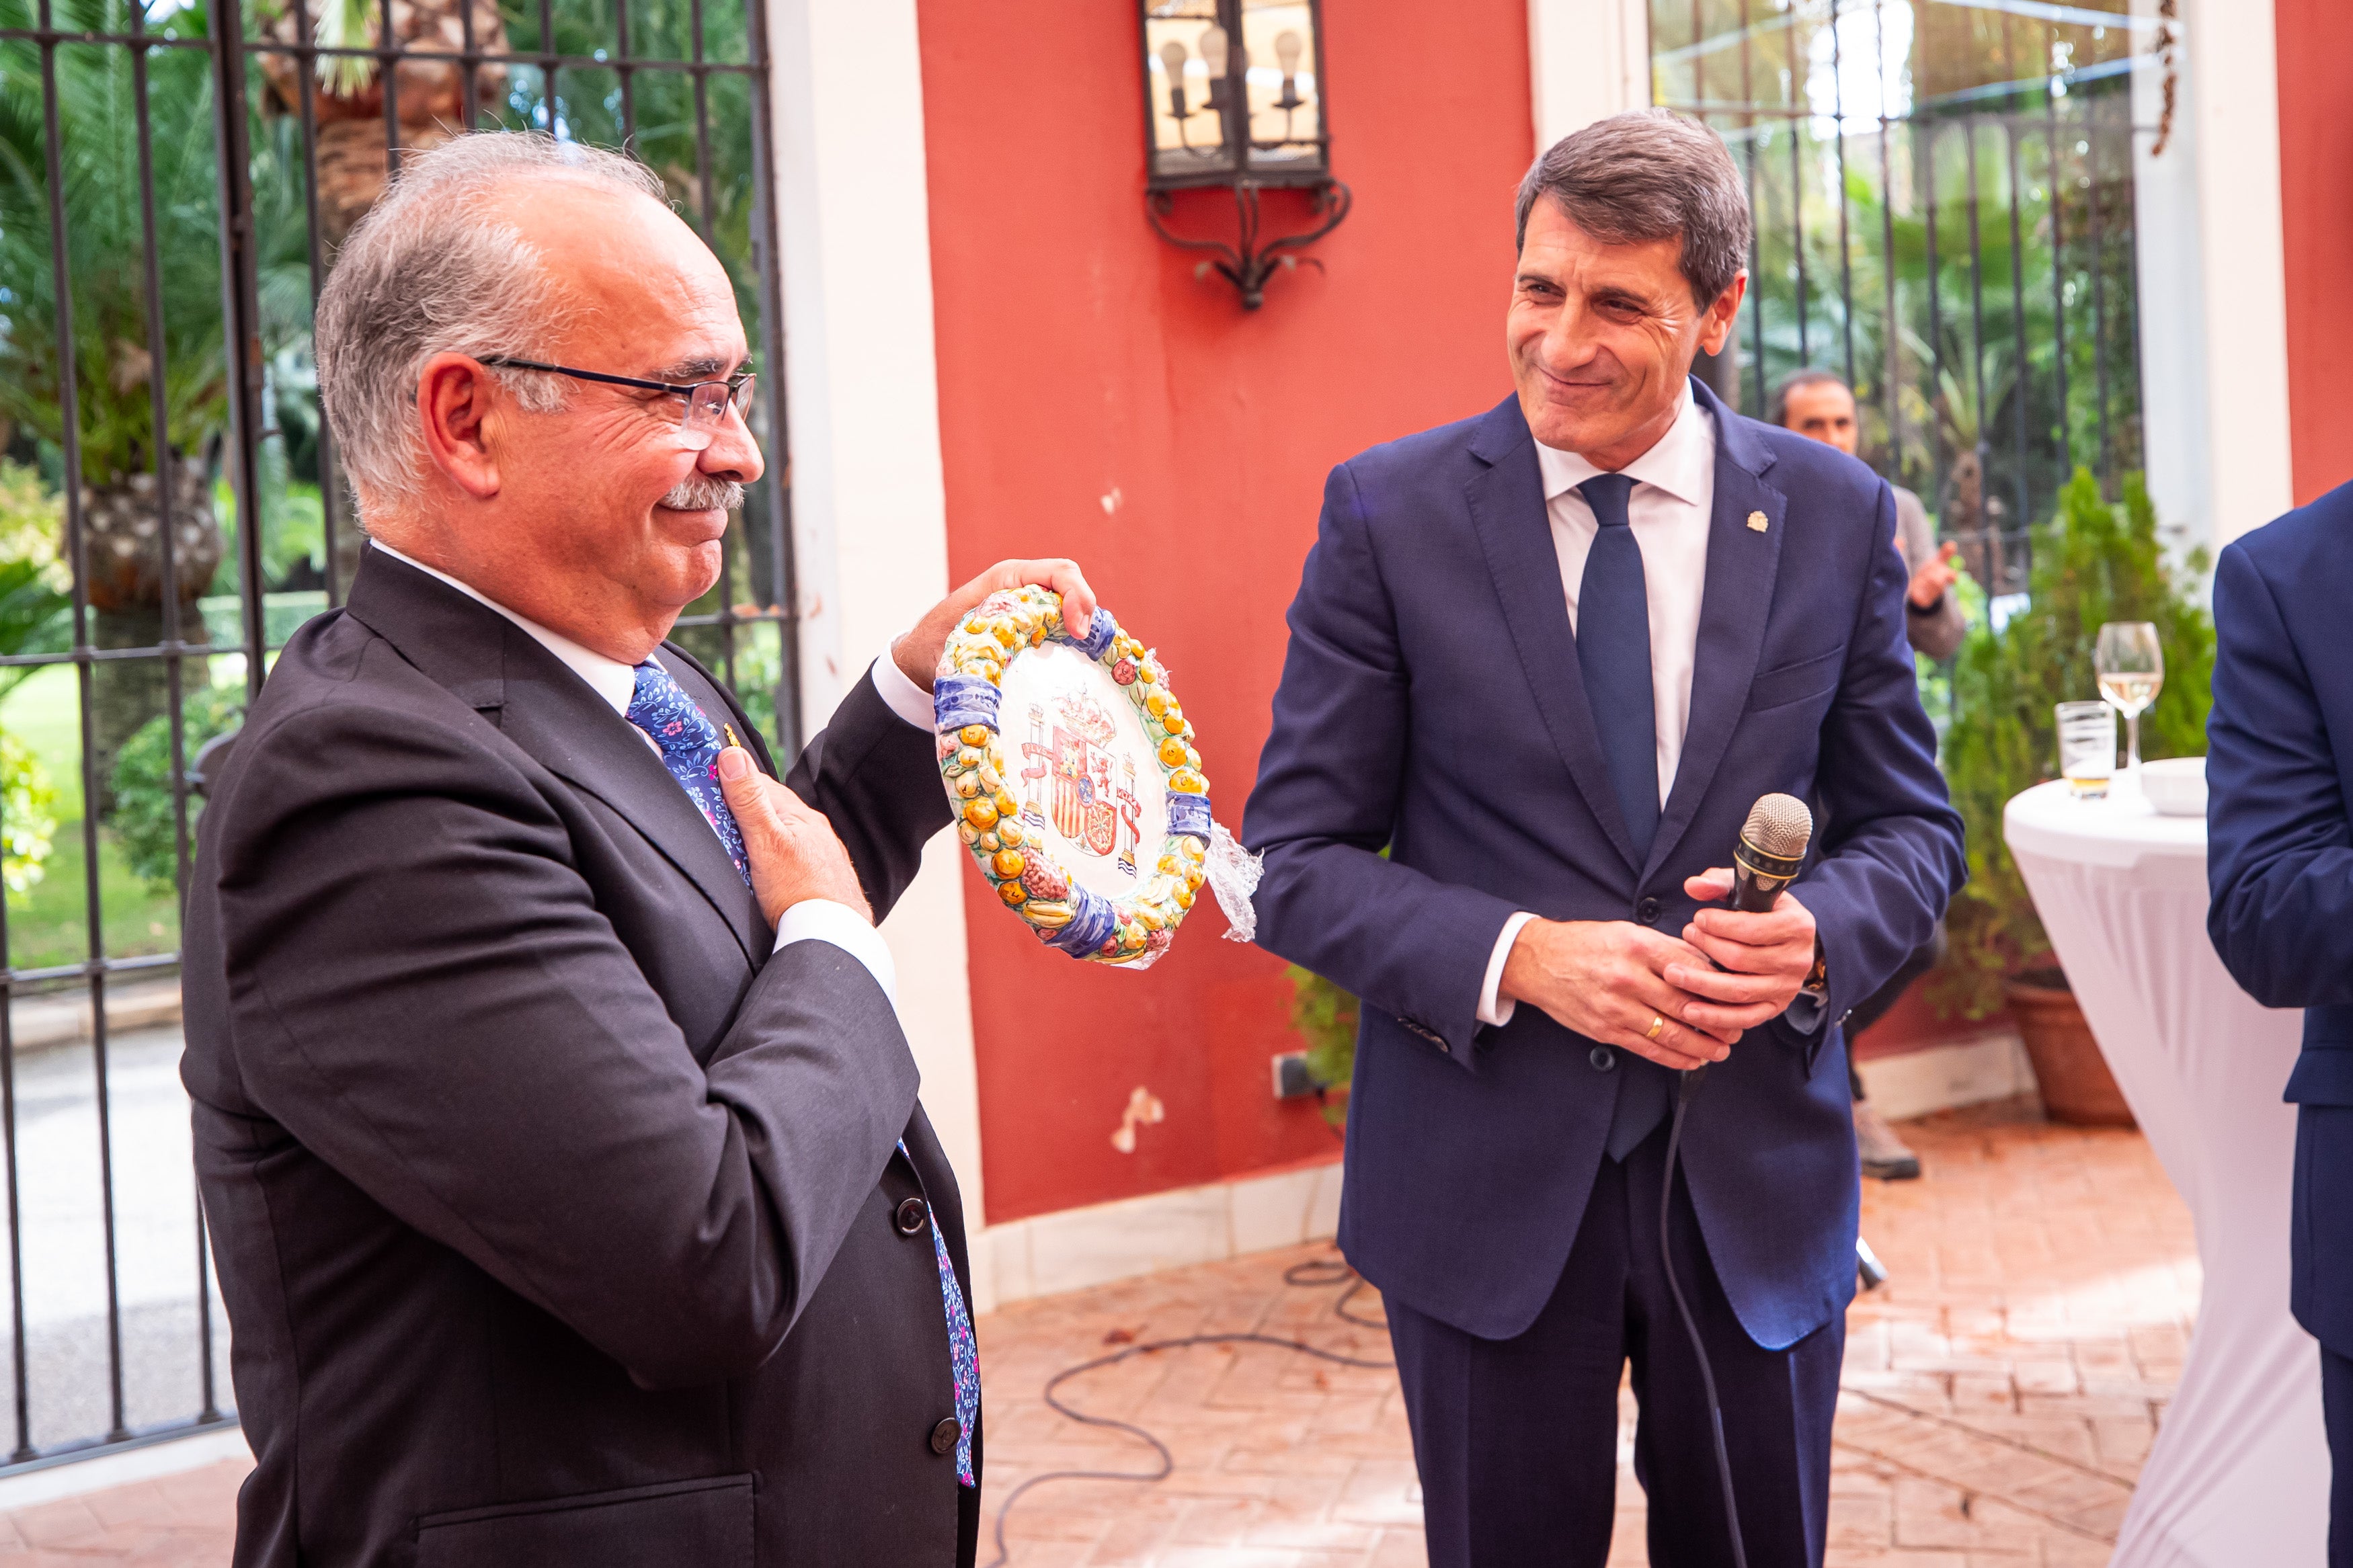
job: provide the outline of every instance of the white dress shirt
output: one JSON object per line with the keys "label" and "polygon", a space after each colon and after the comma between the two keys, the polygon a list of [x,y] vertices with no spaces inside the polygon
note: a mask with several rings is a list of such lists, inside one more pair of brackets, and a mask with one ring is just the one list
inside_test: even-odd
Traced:
{"label": "white dress shirt", "polygon": [[[1629,521],[1642,559],[1647,600],[1656,730],[1656,765],[1662,806],[1671,792],[1687,727],[1704,582],[1716,453],[1714,419],[1685,389],[1674,423],[1650,449],[1620,471],[1635,480],[1628,503]],[[1582,456],[1537,444],[1536,452],[1571,628],[1576,629],[1583,574],[1599,524],[1577,486],[1604,472]],[[1497,994],[1508,954],[1520,931],[1535,915],[1520,911],[1508,920],[1490,956],[1476,1016],[1481,1023],[1500,1026],[1511,1020],[1516,1003]]]}
{"label": "white dress shirt", "polygon": [[[373,548],[438,580],[503,616],[543,645],[625,719],[635,693],[635,668],[599,653],[494,601],[460,580],[376,541]],[[800,941],[822,940],[844,949],[865,966],[896,1008],[895,965],[886,942],[870,922],[849,907],[834,900],[810,899],[786,908],[777,926],[776,951]],[[933,722],[932,700],[887,658],[876,660],[871,677],[878,693],[900,718],[928,730]],[[659,751],[650,736],[638,731],[651,750]],[[659,667],[659,654],[649,657]]]}

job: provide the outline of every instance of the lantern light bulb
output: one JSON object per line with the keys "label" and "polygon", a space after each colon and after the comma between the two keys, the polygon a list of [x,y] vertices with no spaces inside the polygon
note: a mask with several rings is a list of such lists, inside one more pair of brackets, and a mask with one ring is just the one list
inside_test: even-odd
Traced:
{"label": "lantern light bulb", "polygon": [[1182,41],[1171,39],[1158,51],[1170,87],[1181,87],[1189,54]]}
{"label": "lantern light bulb", "polygon": [[1198,47],[1209,76],[1214,79],[1226,77],[1228,69],[1228,37],[1222,27],[1213,25],[1199,35]]}
{"label": "lantern light bulb", "polygon": [[1300,34],[1294,30],[1286,30],[1279,33],[1274,40],[1274,48],[1281,72],[1286,78],[1295,76],[1304,45]]}

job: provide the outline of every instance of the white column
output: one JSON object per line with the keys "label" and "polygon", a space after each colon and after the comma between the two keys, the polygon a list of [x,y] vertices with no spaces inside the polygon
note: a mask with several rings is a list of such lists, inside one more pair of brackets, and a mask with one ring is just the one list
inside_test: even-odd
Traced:
{"label": "white column", "polygon": [[1529,0],[1529,38],[1535,142],[1539,150],[1592,121],[1626,110],[1647,107],[1651,100],[1647,5],[1641,0]]}
{"label": "white column", "polygon": [[[768,0],[787,400],[805,728],[813,733],[867,666],[948,589],[944,483],[938,423],[922,79],[914,0]],[[955,1168],[973,1226],[982,1222],[980,1136],[961,889],[962,847],[945,832],[927,847],[922,872],[881,928],[899,967],[901,1015],[923,1074],[923,1101]]]}
{"label": "white column", "polygon": [[[2135,171],[2144,442],[2151,492],[2168,541],[2183,547],[2219,547],[2293,505],[2274,29],[2271,6],[2224,0],[2184,0],[2175,54],[2179,70],[2172,142],[2161,155],[2151,157],[2152,134],[2136,135]],[[2152,59],[2134,70],[2135,123],[2154,126],[2161,114],[2163,70]],[[2137,19],[2155,16],[2155,0],[2133,0]],[[2145,51],[2154,35],[2137,21],[2134,42]]]}

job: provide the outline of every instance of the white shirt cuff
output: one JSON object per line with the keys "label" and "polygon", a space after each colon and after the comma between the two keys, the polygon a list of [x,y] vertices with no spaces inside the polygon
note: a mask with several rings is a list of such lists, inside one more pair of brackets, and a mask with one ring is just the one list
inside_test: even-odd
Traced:
{"label": "white shirt cuff", "polygon": [[844,950],[867,968],[896,1010],[895,965],[887,943],[876,929],[849,907],[829,900],[809,899],[789,907],[778,922],[776,951],[802,941],[826,941]]}
{"label": "white shirt cuff", "polygon": [[883,655],[873,662],[871,677],[873,686],[884,703],[905,722],[929,731],[934,724],[934,695],[919,687],[904,674],[887,649]]}
{"label": "white shirt cuff", "polygon": [[1508,919],[1495,944],[1484,974],[1476,1019],[1480,1024],[1496,1026],[1507,1026],[1515,1012],[1516,1000],[1498,997],[1499,989],[1508,956],[1520,931],[1536,917],[1527,912],[1516,912]]}

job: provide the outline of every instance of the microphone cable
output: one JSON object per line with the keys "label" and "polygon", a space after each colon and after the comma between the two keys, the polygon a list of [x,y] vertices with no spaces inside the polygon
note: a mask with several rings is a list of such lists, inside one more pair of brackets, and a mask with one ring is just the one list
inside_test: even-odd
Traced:
{"label": "microphone cable", "polygon": [[[1083,1479],[1155,1483],[1166,1479],[1176,1469],[1173,1453],[1163,1439],[1139,1425],[1112,1417],[1088,1415],[1065,1404],[1056,1392],[1070,1380],[1143,1355],[1207,1345],[1256,1344],[1297,1352],[1335,1365],[1372,1370],[1394,1370],[1395,1361],[1356,1357],[1274,1335],[1248,1331],[1191,1335],[1135,1343],[1060,1371],[1044,1384],[1043,1401],[1055,1413],[1082,1425],[1125,1433],[1145,1443],[1155,1458],[1152,1469],[1136,1471],[1071,1469],[1047,1471],[1022,1480],[1006,1498],[997,1513],[992,1532],[996,1554],[983,1568],[1002,1568],[1010,1561],[1005,1522],[1016,1503],[1032,1488],[1057,1480]],[[1308,1259],[1285,1269],[1282,1281],[1288,1286],[1310,1288],[1348,1282],[1333,1307],[1335,1315],[1351,1324],[1387,1332],[1388,1323],[1348,1311],[1348,1303],[1366,1283],[1346,1262],[1331,1259]]]}
{"label": "microphone cable", "polygon": [[1721,1406],[1710,1361],[1701,1334],[1676,1273],[1671,1247],[1670,1217],[1686,1111],[1706,1070],[1704,1066],[1680,1073],[1677,1095],[1671,1123],[1660,1209],[1659,1233],[1662,1269],[1699,1366],[1711,1422],[1714,1449],[1730,1538],[1734,1568],[1747,1568]]}

